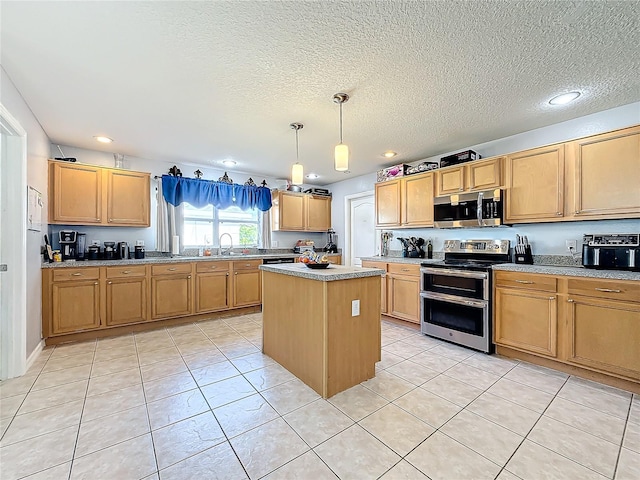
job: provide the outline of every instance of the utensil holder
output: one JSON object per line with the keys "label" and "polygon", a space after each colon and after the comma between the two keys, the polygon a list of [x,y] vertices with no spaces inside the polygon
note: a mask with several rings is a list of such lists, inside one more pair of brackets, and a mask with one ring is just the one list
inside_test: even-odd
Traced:
{"label": "utensil holder", "polygon": [[524,253],[514,253],[514,257],[516,265],[517,264],[527,264],[532,265],[533,263],[533,259],[532,255],[531,246],[529,245],[525,245],[525,249]]}

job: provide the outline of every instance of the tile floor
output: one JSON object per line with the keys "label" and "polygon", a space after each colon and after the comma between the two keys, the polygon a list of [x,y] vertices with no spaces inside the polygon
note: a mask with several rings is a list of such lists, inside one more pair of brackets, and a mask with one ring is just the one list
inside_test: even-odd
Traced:
{"label": "tile floor", "polygon": [[45,349],[25,376],[0,383],[0,479],[243,479],[467,479],[640,479],[640,396],[513,360],[481,354],[422,336],[414,330],[383,321],[383,359],[377,366],[377,376],[326,401],[261,352],[261,314],[254,314]]}

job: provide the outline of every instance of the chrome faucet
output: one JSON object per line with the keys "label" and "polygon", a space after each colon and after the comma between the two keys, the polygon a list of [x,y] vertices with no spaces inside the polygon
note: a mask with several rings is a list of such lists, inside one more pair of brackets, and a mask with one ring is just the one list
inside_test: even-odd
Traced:
{"label": "chrome faucet", "polygon": [[[232,236],[228,233],[224,233],[220,236],[219,240],[218,255],[223,255],[230,254],[231,250],[233,247],[232,240]],[[230,244],[227,250],[223,252],[222,249],[222,240],[224,236],[228,236],[230,241]]]}

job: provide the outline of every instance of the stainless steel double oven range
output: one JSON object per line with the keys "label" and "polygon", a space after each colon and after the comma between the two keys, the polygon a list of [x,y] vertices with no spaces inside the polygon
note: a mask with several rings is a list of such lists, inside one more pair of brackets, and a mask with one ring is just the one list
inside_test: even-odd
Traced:
{"label": "stainless steel double oven range", "polygon": [[493,352],[492,331],[492,264],[510,262],[510,247],[509,240],[446,240],[444,244],[445,261],[421,263],[421,288],[420,299],[421,321],[421,333],[489,353]]}

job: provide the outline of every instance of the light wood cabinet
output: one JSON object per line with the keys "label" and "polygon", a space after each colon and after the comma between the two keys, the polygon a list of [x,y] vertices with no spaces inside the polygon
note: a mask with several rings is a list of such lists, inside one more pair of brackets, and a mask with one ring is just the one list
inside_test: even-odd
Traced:
{"label": "light wood cabinet", "polygon": [[417,227],[432,226],[434,222],[434,173],[428,173],[406,177],[401,179],[401,222],[403,226],[412,227]]}
{"label": "light wood cabinet", "polygon": [[96,166],[49,160],[49,208],[50,224],[118,226],[150,226],[150,175],[146,173],[104,168]]}
{"label": "light wood cabinet", "polygon": [[401,188],[400,179],[375,184],[375,198],[376,226],[383,227],[399,226],[401,223]]}
{"label": "light wood cabinet", "polygon": [[232,306],[237,307],[255,305],[259,305],[262,300],[262,289],[261,280],[262,276],[258,266],[262,264],[262,260],[249,260],[245,261],[236,261],[232,262],[233,278],[233,301]]}
{"label": "light wood cabinet", "polygon": [[576,220],[611,218],[631,218],[640,216],[640,190],[638,178],[640,170],[640,126],[634,127],[581,139],[567,144],[567,160],[573,170],[573,194],[567,215],[574,216]]}
{"label": "light wood cabinet", "polygon": [[562,220],[564,213],[564,143],[506,155],[506,198],[505,223],[518,223],[545,222]]}
{"label": "light wood cabinet", "polygon": [[120,278],[111,280],[107,280],[106,289],[106,325],[111,326],[143,322],[147,320],[147,310],[148,286],[146,277]]}
{"label": "light wood cabinet", "polygon": [[293,192],[279,191],[274,191],[272,195],[272,230],[277,231],[325,231],[331,228],[331,197],[318,196]]}
{"label": "light wood cabinet", "polygon": [[420,323],[420,305],[419,301],[420,283],[420,264],[393,263],[370,261],[363,261],[361,266],[369,268],[378,268],[387,272],[381,276],[381,313],[396,318],[414,323]]}
{"label": "light wood cabinet", "polygon": [[[514,274],[503,272],[496,272],[496,279],[494,319],[494,340],[496,344],[507,346],[531,353],[553,357],[557,355],[557,298],[554,287],[553,292],[546,288],[537,289],[536,284],[540,279],[544,285],[544,278],[533,275]],[[522,286],[518,288],[501,286],[505,284],[513,284]]]}
{"label": "light wood cabinet", "polygon": [[111,225],[150,226],[150,174],[121,170],[114,170],[108,169],[106,173],[107,179],[107,223]]}
{"label": "light wood cabinet", "polygon": [[436,195],[439,196],[486,190],[501,187],[503,183],[502,171],[503,167],[504,157],[494,157],[443,168],[436,171]]}
{"label": "light wood cabinet", "polygon": [[340,255],[328,255],[327,258],[328,258],[328,262],[332,264],[341,265],[342,263],[342,256]]}
{"label": "light wood cabinet", "polygon": [[55,162],[51,161],[49,165],[49,198],[50,216],[49,223],[76,224],[84,224],[89,225],[102,223],[102,168],[93,166],[64,162]]}
{"label": "light wood cabinet", "polygon": [[184,264],[175,264],[155,265],[152,267],[151,288],[151,303],[152,319],[156,319],[174,317],[188,315],[193,312],[193,286],[191,271],[192,265],[188,263]]}
{"label": "light wood cabinet", "polygon": [[56,335],[70,332],[90,330],[99,328],[101,324],[99,272],[98,268],[85,269],[79,268],[68,268],[63,272],[54,272],[47,279],[50,286],[43,294],[43,304],[51,308],[47,316],[43,315],[43,320],[47,320],[47,324],[43,326],[43,331]]}
{"label": "light wood cabinet", "polygon": [[[387,293],[388,289],[387,284],[387,277],[385,273],[381,275],[381,314],[388,314],[387,301]],[[387,262],[362,261],[362,267],[369,268],[376,268],[384,270],[386,272],[387,270]]]}
{"label": "light wood cabinet", "polygon": [[196,274],[196,300],[195,313],[204,313],[216,311],[225,310],[229,308],[230,289],[229,288],[230,275],[228,271],[221,271],[212,273],[200,273]]}

